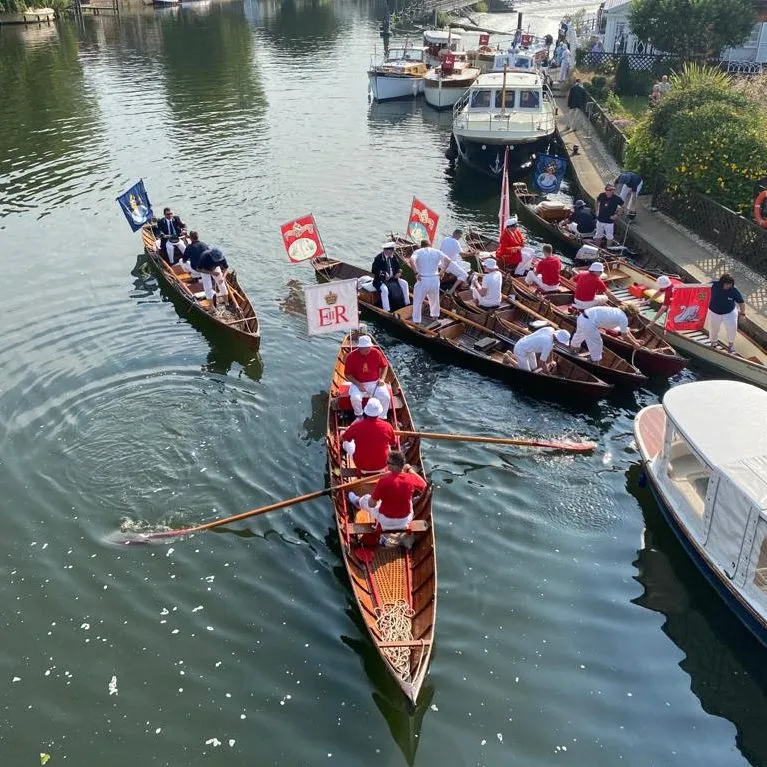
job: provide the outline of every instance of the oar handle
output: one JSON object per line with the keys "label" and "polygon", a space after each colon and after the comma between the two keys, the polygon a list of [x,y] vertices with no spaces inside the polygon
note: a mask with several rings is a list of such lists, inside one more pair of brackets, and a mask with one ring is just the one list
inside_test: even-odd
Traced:
{"label": "oar handle", "polygon": [[395,434],[402,436],[411,436],[429,439],[508,445],[538,447],[571,451],[576,452],[588,452],[596,449],[596,443],[588,441],[580,442],[514,438],[505,438],[486,436],[452,434],[416,431],[395,430]]}

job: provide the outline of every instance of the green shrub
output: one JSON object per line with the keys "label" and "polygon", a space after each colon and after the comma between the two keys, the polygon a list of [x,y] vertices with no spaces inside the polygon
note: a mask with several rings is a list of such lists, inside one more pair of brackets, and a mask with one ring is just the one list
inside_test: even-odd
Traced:
{"label": "green shrub", "polygon": [[656,178],[662,171],[662,166],[664,142],[657,139],[652,133],[650,116],[647,115],[636,123],[628,143],[624,163],[624,167],[633,169],[643,177],[645,191],[652,191]]}
{"label": "green shrub", "polygon": [[20,13],[26,10],[27,6],[24,0],[0,0],[0,12],[15,13]]}
{"label": "green shrub", "polygon": [[479,0],[479,2],[476,2],[473,7],[475,12],[482,13],[486,13],[488,10],[488,3],[483,0]]}

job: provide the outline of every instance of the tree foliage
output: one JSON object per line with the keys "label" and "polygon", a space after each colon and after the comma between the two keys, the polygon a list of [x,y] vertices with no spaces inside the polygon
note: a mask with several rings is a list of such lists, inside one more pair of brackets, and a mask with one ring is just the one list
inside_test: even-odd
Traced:
{"label": "tree foliage", "polygon": [[757,20],[754,0],[633,0],[629,27],[640,40],[651,43],[656,49],[679,56],[682,61],[703,61],[718,57],[725,48],[738,46],[747,40]]}

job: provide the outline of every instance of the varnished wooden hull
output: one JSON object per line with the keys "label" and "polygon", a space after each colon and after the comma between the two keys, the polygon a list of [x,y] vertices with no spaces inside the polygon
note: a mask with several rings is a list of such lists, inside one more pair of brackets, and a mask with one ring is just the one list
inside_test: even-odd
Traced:
{"label": "varnished wooden hull", "polygon": [[[436,552],[432,512],[432,489],[430,485],[419,498],[414,499],[414,519],[428,524],[426,532],[414,534],[414,543],[410,550],[401,547],[363,546],[349,528],[354,512],[345,492],[337,492],[332,495],[335,519],[345,566],[358,608],[371,640],[386,668],[411,702],[415,704],[427,672],[433,646],[436,616],[437,588]],[[331,483],[347,481],[357,475],[342,448],[342,432],[354,419],[353,411],[336,409],[333,404],[339,395],[343,377],[345,357],[351,349],[351,336],[347,336],[341,344],[330,384],[327,433],[327,446]],[[377,619],[381,612],[391,609],[399,601],[405,602],[411,613],[409,627],[413,638],[405,640],[405,646],[392,647]],[[398,379],[390,365],[388,377],[394,395],[388,419],[396,429],[414,430],[410,412]],[[401,446],[409,463],[423,476],[419,438],[413,438],[405,443],[404,438]],[[375,481],[355,490],[359,495],[372,491]]]}
{"label": "varnished wooden hull", "polygon": [[155,247],[155,237],[146,227],[142,232],[144,249],[153,270],[165,284],[187,307],[191,311],[232,338],[258,352],[261,339],[259,321],[249,298],[239,284],[235,273],[231,270],[226,277],[228,287],[237,295],[237,301],[242,317],[234,323],[216,315],[194,297],[194,293],[202,289],[199,283],[191,283],[184,277],[182,272],[168,264]]}

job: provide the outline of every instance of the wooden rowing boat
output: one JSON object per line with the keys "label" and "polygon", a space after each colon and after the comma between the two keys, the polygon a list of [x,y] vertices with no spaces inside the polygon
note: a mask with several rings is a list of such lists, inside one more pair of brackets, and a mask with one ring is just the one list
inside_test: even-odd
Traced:
{"label": "wooden rowing boat", "polygon": [[226,281],[232,307],[218,312],[204,295],[201,281],[184,272],[178,264],[171,266],[156,247],[156,240],[151,228],[148,224],[142,230],[144,248],[152,268],[157,275],[197,316],[202,317],[210,324],[224,331],[231,337],[257,351],[260,347],[261,336],[259,322],[250,300],[238,283],[236,274],[232,269],[226,273]]}
{"label": "wooden rowing boat", "polygon": [[[412,322],[412,307],[408,306],[389,313],[380,306],[378,293],[361,290],[358,295],[361,309],[410,341],[446,358],[452,363],[458,363],[516,386],[526,387],[537,396],[545,396],[557,398],[598,399],[608,394],[613,387],[568,359],[555,355],[558,364],[553,372],[531,372],[518,369],[511,354],[514,341],[509,334],[501,336],[466,318],[442,312],[442,316],[426,325],[417,325]],[[370,272],[342,261],[320,258],[312,262],[318,278],[325,281],[366,278],[372,279]]]}
{"label": "wooden rowing boat", "polygon": [[[643,344],[638,348],[618,336],[602,331],[605,346],[610,348],[647,375],[668,377],[676,374],[686,367],[688,360],[677,353],[663,337],[650,328],[650,320],[641,316],[630,318],[630,328],[635,337]],[[559,320],[576,320],[572,305],[574,298],[574,284],[565,277],[560,277],[560,289],[556,292],[542,294],[508,271],[504,271],[503,291],[507,294],[516,294],[518,302],[542,315],[546,319],[555,323]],[[492,250],[497,240],[472,232],[467,238],[467,242],[475,253]],[[610,274],[605,274],[605,280],[609,287],[612,279]]]}
{"label": "wooden rowing boat", "polygon": [[[430,484],[422,494],[413,500],[414,518],[408,537],[413,545],[409,547],[380,545],[367,511],[355,509],[344,492],[333,493],[334,512],[344,563],[358,608],[372,642],[388,671],[414,706],[426,674],[433,646],[437,599],[436,553],[432,513],[432,488]],[[331,481],[336,483],[360,476],[351,459],[342,449],[343,432],[354,420],[354,414],[342,388],[344,382],[344,363],[357,338],[352,333],[343,340],[335,364],[330,386],[327,431],[326,437]],[[414,425],[403,391],[393,369],[389,366],[387,379],[392,391],[392,404],[388,418],[394,429],[413,431]],[[423,476],[424,472],[420,450],[420,438],[411,438],[400,446],[413,469]],[[371,492],[376,483],[372,480],[355,491],[360,495]]]}
{"label": "wooden rowing boat", "polygon": [[[719,341],[715,347],[709,345],[708,334],[702,330],[688,331],[670,331],[659,324],[650,326],[674,347],[687,354],[728,373],[763,387],[767,387],[767,350],[740,327],[735,342],[735,353],[730,353],[725,345]],[[623,259],[615,259],[604,262],[609,285],[608,294],[613,303],[631,303],[636,305],[648,321],[652,322],[658,307],[647,294],[638,298],[629,291],[630,285],[641,285],[654,295],[656,291],[656,277]]]}
{"label": "wooden rowing boat", "polygon": [[[462,291],[454,294],[457,310],[491,330],[502,335],[512,333],[516,336],[530,333],[544,325],[551,325],[567,330],[572,336],[575,331],[575,319],[558,318],[554,321],[537,314],[534,310],[515,300],[505,297],[504,302],[498,309],[487,310],[480,307],[472,300],[470,291]],[[602,360],[598,362],[592,361],[587,352],[581,353],[575,350],[557,346],[558,355],[566,357],[579,366],[589,371],[606,382],[631,387],[641,386],[647,382],[647,376],[629,362],[608,348],[604,348]]]}

